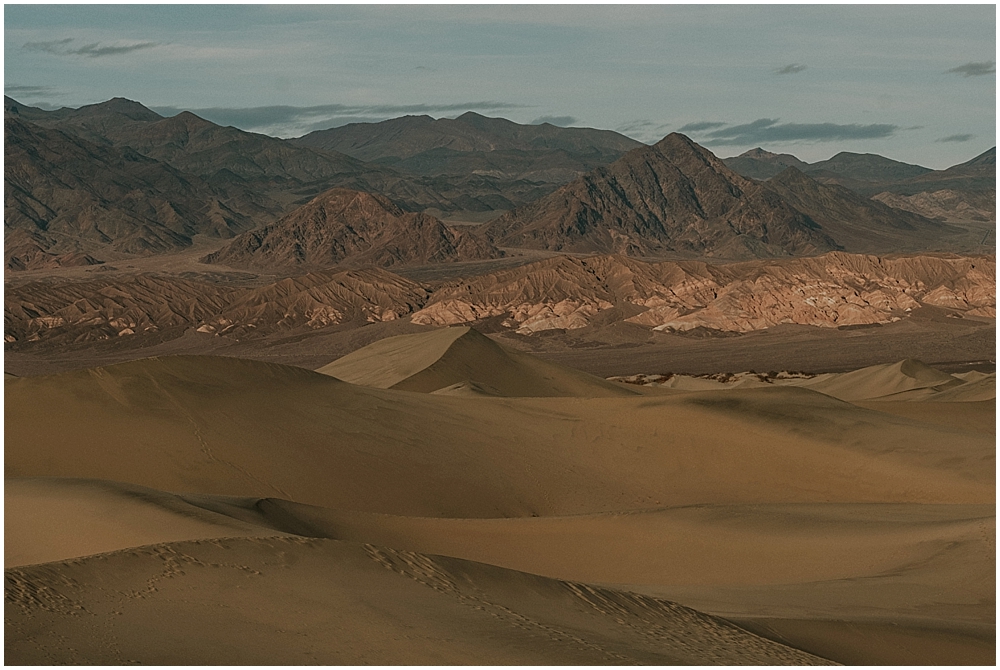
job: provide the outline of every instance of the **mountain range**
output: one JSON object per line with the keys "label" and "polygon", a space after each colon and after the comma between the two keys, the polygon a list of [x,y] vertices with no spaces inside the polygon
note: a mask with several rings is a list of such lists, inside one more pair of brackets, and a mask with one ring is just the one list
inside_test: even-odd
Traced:
{"label": "mountain range", "polygon": [[[498,248],[656,256],[743,258],[816,254],[834,250],[869,253],[966,250],[983,237],[946,225],[946,220],[993,221],[995,150],[941,172],[872,155],[842,154],[814,165],[759,149],[724,160],[676,132],[649,147],[609,131],[520,124],[469,113],[452,120],[411,117],[321,131],[290,141],[219,126],[186,111],[166,119],[138,103],[119,98],[77,109],[40,110],[5,97],[5,263],[12,270],[88,264],[136,255],[158,254],[190,246],[197,236],[222,239],[249,234],[210,258],[258,268],[319,267],[324,263],[390,265],[499,257]],[[388,215],[393,231],[356,230],[358,221],[327,230],[335,218],[316,217],[316,198],[329,200],[337,189],[372,194],[375,211],[426,212],[422,218]],[[430,214],[507,212],[469,233],[457,234]]]}
{"label": "mountain range", "polygon": [[815,254],[833,250],[872,253],[933,248],[959,231],[937,222],[866,199],[841,186],[820,184],[791,166],[763,184],[740,176],[710,152],[684,136],[673,132],[655,145],[633,150],[617,161],[576,180],[533,203],[519,207],[486,225],[483,233],[498,246],[538,248],[559,251],[619,253],[650,256],[670,252],[733,258]]}

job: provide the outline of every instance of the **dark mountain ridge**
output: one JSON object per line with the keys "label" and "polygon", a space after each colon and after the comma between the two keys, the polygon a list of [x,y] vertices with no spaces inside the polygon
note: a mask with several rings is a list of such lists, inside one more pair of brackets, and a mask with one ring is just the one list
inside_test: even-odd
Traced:
{"label": "dark mountain ridge", "polygon": [[477,260],[500,257],[502,253],[487,242],[468,234],[452,232],[437,219],[426,214],[405,212],[385,197],[346,189],[331,189],[270,225],[241,235],[220,250],[205,257],[204,262],[244,268],[278,268],[376,265],[382,267],[416,263],[422,264],[466,260]]}
{"label": "dark mountain ridge", "polygon": [[807,217],[786,205],[772,192],[728,169],[718,158],[683,135],[672,133],[653,146],[633,150],[612,164],[581,177],[548,196],[505,215],[487,225],[483,234],[500,246],[540,248],[556,251],[607,252],[634,255],[652,255],[668,251],[740,257],[818,253],[839,247]]}
{"label": "dark mountain ridge", "polygon": [[[120,254],[152,254],[190,246],[192,236],[199,234],[227,238],[254,227],[267,212],[250,193],[241,198],[223,197],[218,190],[204,181],[130,149],[96,144],[67,132],[38,126],[13,115],[5,116],[5,262],[8,270],[63,264],[65,260],[81,260],[80,254],[101,258],[108,250]],[[59,260],[69,253],[77,256]]]}
{"label": "dark mountain ridge", "polygon": [[738,175],[707,150],[675,132],[653,146],[634,150],[608,166],[594,171],[546,197],[500,217],[485,227],[483,233],[498,246],[541,248],[556,251],[623,253],[633,255],[657,255],[665,252],[735,258],[814,254],[837,249],[868,253],[937,248],[945,237],[962,232],[937,222],[872,201],[837,185],[823,185],[791,166],[763,184]]}
{"label": "dark mountain ridge", "polygon": [[362,160],[375,162],[418,175],[488,174],[503,179],[530,179],[562,184],[601,165],[606,165],[642,143],[611,131],[586,128],[562,128],[550,124],[528,125],[468,112],[455,119],[434,119],[428,116],[408,116],[376,123],[357,123],[311,133],[292,141],[298,145],[337,151]]}

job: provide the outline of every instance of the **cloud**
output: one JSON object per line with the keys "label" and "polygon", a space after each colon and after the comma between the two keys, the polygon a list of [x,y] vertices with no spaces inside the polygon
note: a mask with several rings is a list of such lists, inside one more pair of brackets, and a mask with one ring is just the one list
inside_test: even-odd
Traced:
{"label": "cloud", "polygon": [[653,128],[657,125],[649,119],[638,119],[630,121],[624,123],[615,128],[615,131],[622,133],[644,130],[645,129]]}
{"label": "cloud", "polygon": [[531,125],[538,125],[546,123],[557,126],[563,127],[570,126],[578,122],[578,119],[572,116],[541,116],[530,122]]}
{"label": "cloud", "polygon": [[28,51],[38,51],[50,53],[58,55],[63,55],[64,51],[63,47],[73,41],[72,37],[60,40],[35,42],[25,43],[22,48]]}
{"label": "cloud", "polygon": [[972,134],[957,134],[937,139],[935,142],[965,142],[969,141],[976,136]]}
{"label": "cloud", "polygon": [[687,124],[679,129],[679,132],[698,132],[709,129],[722,127],[727,125],[726,123],[718,122],[711,122],[704,121],[700,122],[696,122]]}
{"label": "cloud", "polygon": [[712,146],[756,146],[765,143],[798,142],[804,141],[819,142],[885,138],[893,135],[900,127],[890,124],[845,124],[823,123],[808,124],[792,123],[778,124],[779,119],[762,118],[750,123],[725,127],[704,134],[705,144]]}
{"label": "cloud", "polygon": [[987,61],[985,62],[970,62],[960,66],[944,71],[947,73],[954,73],[961,74],[965,77],[995,74],[995,61]]}
{"label": "cloud", "polygon": [[36,96],[40,95],[57,96],[64,94],[48,86],[12,85],[5,85],[4,92],[13,96]]}
{"label": "cloud", "polygon": [[[292,137],[316,130],[342,126],[348,123],[375,122],[402,115],[474,111],[493,112],[526,108],[527,105],[497,101],[473,101],[475,102],[399,105],[355,105],[333,104],[305,107],[283,106],[267,106],[244,108],[204,108],[187,110],[214,123],[281,137]],[[186,110],[176,107],[153,107],[154,111],[165,116],[172,116]]]}
{"label": "cloud", "polygon": [[38,51],[60,56],[75,55],[85,56],[93,58],[126,54],[131,52],[153,48],[162,45],[157,42],[144,42],[122,45],[103,45],[99,42],[84,45],[78,48],[69,48],[70,43],[74,42],[73,38],[66,38],[61,40],[25,43],[22,48],[29,51]]}
{"label": "cloud", "polygon": [[800,64],[793,63],[780,68],[774,70],[774,73],[778,75],[783,75],[794,74],[802,71],[808,68],[807,66]]}
{"label": "cloud", "polygon": [[91,57],[98,57],[124,54],[156,47],[161,45],[157,42],[142,42],[129,45],[120,46],[114,45],[102,46],[98,43],[89,44],[77,49],[67,52],[76,55],[83,55]]}

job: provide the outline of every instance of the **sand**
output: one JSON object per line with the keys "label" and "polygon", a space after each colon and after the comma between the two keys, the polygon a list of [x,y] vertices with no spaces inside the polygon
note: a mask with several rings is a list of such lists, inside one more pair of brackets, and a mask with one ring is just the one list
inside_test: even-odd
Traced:
{"label": "sand", "polygon": [[634,391],[581,372],[503,347],[470,327],[459,326],[387,338],[362,348],[319,368],[318,372],[355,384],[377,388],[427,392],[441,391],[451,394],[463,387],[474,393],[515,397],[606,397],[634,395]]}
{"label": "sand", "polygon": [[[515,354],[466,329],[455,328],[380,342],[332,364],[341,374],[222,357],[168,356],[45,377],[5,379],[5,554],[7,578],[6,663],[655,664],[993,663],[995,651],[995,458],[992,400],[940,400],[964,387],[971,399],[992,388],[992,376],[955,377],[913,362],[824,378],[826,389],[762,384],[702,390],[629,388]],[[930,388],[937,399],[886,399]]]}

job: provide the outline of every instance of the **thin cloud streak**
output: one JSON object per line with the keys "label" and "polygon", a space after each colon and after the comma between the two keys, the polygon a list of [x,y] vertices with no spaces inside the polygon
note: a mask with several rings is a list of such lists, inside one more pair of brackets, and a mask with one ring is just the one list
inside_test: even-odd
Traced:
{"label": "thin cloud streak", "polygon": [[995,61],[987,61],[985,62],[970,62],[965,64],[945,71],[945,73],[954,73],[963,75],[965,77],[990,75],[995,73]]}
{"label": "thin cloud streak", "polygon": [[578,119],[572,116],[541,116],[530,122],[530,125],[540,125],[546,123],[556,126],[563,127],[571,126],[579,121]]}
{"label": "thin cloud streak", "polygon": [[27,51],[33,51],[44,52],[62,56],[64,49],[60,48],[72,42],[73,38],[66,38],[66,39],[50,41],[27,42],[21,48]]}
{"label": "thin cloud streak", "polygon": [[60,92],[56,91],[53,87],[45,86],[17,85],[6,85],[4,88],[5,93],[13,96],[30,95],[28,96],[41,95],[57,96],[64,95]]}
{"label": "thin cloud streak", "polygon": [[810,124],[790,123],[778,124],[779,119],[762,118],[750,123],[726,127],[706,133],[702,136],[708,146],[737,146],[787,142],[823,142],[890,138],[899,128],[896,124],[851,124],[817,123]]}
{"label": "thin cloud streak", "polygon": [[60,56],[71,56],[75,55],[96,58],[108,56],[120,55],[161,46],[160,42],[142,42],[125,45],[103,45],[99,42],[90,43],[75,49],[68,48],[69,44],[73,42],[73,37],[59,40],[34,42],[27,42],[21,48],[28,51],[42,52]]}
{"label": "thin cloud streak", "polygon": [[798,73],[808,68],[806,66],[801,64],[793,63],[777,69],[773,72],[778,75],[785,75]]}
{"label": "thin cloud streak", "polygon": [[687,124],[679,128],[679,132],[698,132],[715,128],[720,128],[725,126],[728,124],[721,122],[713,122],[704,121],[700,122],[695,122]]}
{"label": "thin cloud streak", "polygon": [[934,140],[937,142],[965,142],[969,141],[976,136],[972,134],[956,134]]}

